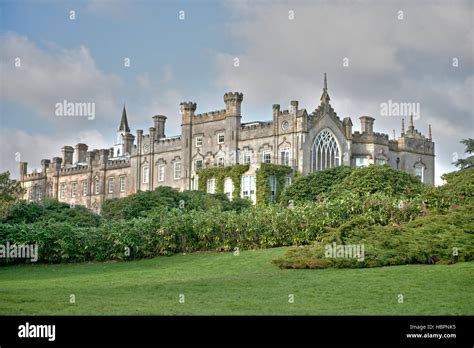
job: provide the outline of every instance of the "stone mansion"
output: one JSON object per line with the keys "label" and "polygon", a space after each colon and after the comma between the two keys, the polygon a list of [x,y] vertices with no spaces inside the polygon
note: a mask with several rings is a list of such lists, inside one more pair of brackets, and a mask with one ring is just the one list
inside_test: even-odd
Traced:
{"label": "stone mansion", "polygon": [[[305,174],[341,165],[358,167],[373,164],[385,164],[416,175],[425,183],[434,185],[434,145],[430,130],[427,138],[414,127],[412,116],[406,131],[403,119],[400,137],[391,140],[387,134],[374,132],[374,117],[360,116],[360,131],[353,132],[351,117],[340,118],[331,106],[325,75],[323,90],[319,105],[312,112],[299,108],[298,101],[290,101],[290,110],[281,110],[278,104],[272,106],[272,120],[241,123],[241,105],[244,94],[233,92],[224,94],[225,109],[199,114],[195,113],[197,106],[195,102],[181,102],[180,107],[182,122],[180,136],[165,136],[166,115],[153,116],[153,125],[146,134],[139,128],[134,136],[130,130],[124,106],[115,143],[110,149],[90,150],[85,143],[62,147],[61,156],[41,161],[42,170],[28,173],[27,162],[20,162],[20,181],[26,190],[25,200],[38,201],[45,197],[54,197],[63,202],[83,205],[97,212],[106,199],[124,197],[140,191],[151,190],[163,185],[183,190],[198,190],[198,173],[200,169],[213,166],[228,166],[245,163],[250,165],[248,171],[242,175],[241,197],[248,197],[255,202],[256,188],[255,174],[261,163],[276,163],[290,166],[293,170]],[[233,188],[232,180],[225,180],[224,190],[231,200]],[[209,179],[206,190],[211,193],[215,192],[215,181]]]}

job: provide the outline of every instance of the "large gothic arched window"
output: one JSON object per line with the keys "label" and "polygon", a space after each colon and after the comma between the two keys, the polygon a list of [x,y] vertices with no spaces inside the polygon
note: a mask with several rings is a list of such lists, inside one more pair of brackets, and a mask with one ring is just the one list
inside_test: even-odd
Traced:
{"label": "large gothic arched window", "polygon": [[316,137],[312,147],[311,171],[319,171],[331,168],[341,165],[340,150],[338,144],[334,135],[329,129],[324,129]]}

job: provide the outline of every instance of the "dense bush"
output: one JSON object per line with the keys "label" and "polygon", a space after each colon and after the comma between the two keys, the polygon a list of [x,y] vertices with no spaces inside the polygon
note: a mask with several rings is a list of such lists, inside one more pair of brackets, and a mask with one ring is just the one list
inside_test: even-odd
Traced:
{"label": "dense bush", "polygon": [[[127,220],[107,221],[96,228],[80,228],[71,226],[67,223],[41,222],[34,224],[0,224],[0,244],[4,244],[8,241],[12,244],[39,244],[39,262],[57,262],[137,258],[148,257],[200,250],[231,250],[236,247],[245,248],[261,248],[308,243],[315,238],[322,229],[321,223],[312,219],[312,211],[301,208],[293,210],[281,210],[274,206],[264,209],[246,209],[239,213],[235,211],[222,211],[215,209],[204,211],[176,209],[156,209],[150,213],[148,218],[139,218]],[[126,254],[127,247],[130,251],[130,258]]]}
{"label": "dense bush", "polygon": [[371,165],[367,167],[357,168],[338,183],[332,186],[329,195],[336,196],[348,191],[361,195],[377,193],[382,193],[390,196],[399,197],[413,197],[423,192],[424,186],[419,179],[415,176],[399,170],[394,169],[387,165]]}
{"label": "dense bush", "polygon": [[[34,224],[0,224],[0,244],[5,244],[7,240],[12,244],[39,244],[40,261],[51,262],[137,258],[203,250],[231,250],[237,247],[246,249],[308,244],[324,237],[324,233],[328,228],[337,227],[356,216],[363,218],[368,224],[386,224],[410,220],[420,214],[419,202],[415,200],[402,201],[379,194],[362,197],[348,192],[339,198],[319,203],[310,203],[298,205],[289,210],[277,205],[244,209],[239,212],[235,210],[223,210],[217,207],[206,210],[189,210],[176,208],[158,207],[148,212],[146,218],[122,219],[104,222],[97,228],[81,228],[72,226],[65,222],[42,221]],[[130,257],[125,254],[126,247],[131,250]]]}
{"label": "dense bush", "polygon": [[251,202],[247,200],[243,200],[239,198],[230,201],[224,193],[209,194],[201,191],[187,191],[181,192],[170,187],[162,186],[152,191],[139,192],[128,197],[117,199],[113,199],[105,201],[102,207],[102,215],[105,219],[110,220],[123,219],[127,220],[138,217],[145,217],[152,211],[156,209],[172,209],[177,208],[187,210],[205,210],[213,208],[224,211],[231,210],[240,210],[251,206]]}
{"label": "dense bush", "polygon": [[224,193],[209,194],[202,191],[185,191],[181,193],[180,197],[184,203],[182,206],[185,210],[207,210],[211,209],[216,208],[223,211],[233,210],[240,211],[243,209],[248,208],[252,206],[252,202],[248,199],[234,198],[231,202]]}
{"label": "dense bush", "polygon": [[40,221],[68,222],[72,226],[78,226],[82,227],[97,226],[100,224],[100,217],[84,207],[80,206],[71,207],[67,204],[59,202],[53,199],[48,199],[38,203],[21,201],[18,203],[10,207],[6,215],[1,221],[9,224],[24,223],[34,223]]}
{"label": "dense bush", "polygon": [[[474,205],[470,204],[441,214],[433,212],[424,217],[399,225],[382,226],[369,224],[359,217],[349,221],[339,227],[327,232],[324,241],[316,243],[312,246],[291,249],[282,258],[272,261],[282,268],[325,268],[330,267],[343,268],[348,267],[352,268],[373,267],[407,264],[422,264],[451,263],[474,260],[474,217],[472,213]],[[362,261],[352,258],[343,257],[339,258],[325,257],[325,246],[334,242],[339,245],[364,245],[364,257]]]}
{"label": "dense bush", "polygon": [[151,210],[158,207],[174,208],[179,206],[180,194],[178,190],[165,186],[161,186],[152,191],[141,191],[135,194],[122,198],[106,200],[102,206],[101,213],[104,218],[109,220],[116,219],[131,219],[137,217],[144,217]]}
{"label": "dense bush", "polygon": [[[470,259],[470,236],[463,234],[473,230],[470,211],[473,207],[473,168],[445,175],[446,185],[435,188],[422,185],[416,177],[384,166],[372,166],[367,168],[353,169],[342,167],[318,173],[305,180],[295,180],[295,188],[284,193],[296,201],[294,207],[277,205],[250,207],[250,201],[237,199],[230,202],[224,194],[211,195],[198,191],[179,192],[168,187],[161,187],[151,192],[143,192],[121,199],[106,201],[103,207],[103,219],[82,207],[71,208],[67,205],[56,201],[45,201],[40,204],[24,202],[11,207],[7,216],[0,224],[0,244],[38,244],[40,262],[60,262],[139,258],[202,250],[224,250],[260,248],[332,242],[356,244],[362,242],[366,245],[366,262],[354,264],[352,260],[321,260],[321,244],[308,248],[299,248],[300,252],[292,252],[279,263],[281,267],[362,267],[413,262],[428,263],[448,260],[448,255],[440,249],[455,243],[466,243],[461,259]],[[13,260],[0,259],[0,262],[21,262]],[[450,209],[465,207],[451,213]]]}
{"label": "dense bush", "polygon": [[346,166],[340,166],[322,171],[311,173],[307,175],[296,178],[290,186],[286,188],[281,197],[281,202],[286,204],[291,200],[295,202],[310,201],[316,201],[321,194],[329,191],[332,186],[342,181],[346,177],[352,173],[353,169]]}
{"label": "dense bush", "polygon": [[468,204],[473,201],[474,195],[474,167],[472,167],[445,174],[441,178],[447,182],[443,186],[435,187],[427,186],[422,194],[422,198],[428,208],[434,208],[447,209],[454,205],[463,205]]}

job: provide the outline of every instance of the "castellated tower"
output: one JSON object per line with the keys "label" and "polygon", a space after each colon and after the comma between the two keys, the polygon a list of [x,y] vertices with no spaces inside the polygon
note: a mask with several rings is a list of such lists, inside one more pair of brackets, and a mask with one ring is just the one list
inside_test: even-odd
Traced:
{"label": "castellated tower", "polygon": [[224,100],[226,107],[226,119],[225,123],[227,124],[226,129],[226,138],[229,139],[226,145],[227,145],[225,149],[226,153],[226,165],[234,165],[239,163],[239,144],[241,124],[241,106],[243,99],[243,94],[238,92],[229,92],[224,95]]}
{"label": "castellated tower", "polygon": [[226,115],[229,116],[235,116],[240,117],[241,115],[241,104],[243,100],[243,94],[238,92],[229,92],[224,94],[224,100],[226,107]]}

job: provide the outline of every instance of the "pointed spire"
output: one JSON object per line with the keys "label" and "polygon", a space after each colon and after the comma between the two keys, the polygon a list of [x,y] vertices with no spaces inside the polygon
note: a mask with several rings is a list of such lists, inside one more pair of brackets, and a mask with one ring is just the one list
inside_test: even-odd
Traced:
{"label": "pointed spire", "polygon": [[395,129],[393,129],[393,139],[396,139],[396,136]]}
{"label": "pointed spire", "polygon": [[431,142],[432,138],[431,123],[430,125],[429,123],[429,131],[428,138]]}
{"label": "pointed spire", "polygon": [[324,74],[324,83],[323,92],[320,100],[322,101],[320,102],[324,102],[328,103],[330,99],[327,89],[327,77],[325,72]]}
{"label": "pointed spire", "polygon": [[410,128],[408,129],[412,130],[414,129],[413,118],[413,113],[411,113],[410,116]]}
{"label": "pointed spire", "polygon": [[402,118],[401,134],[401,136],[403,136],[405,132],[404,118]]}
{"label": "pointed spire", "polygon": [[121,120],[118,131],[121,131],[130,132],[130,127],[129,129],[128,123],[126,111],[125,105],[124,103],[123,110]]}

